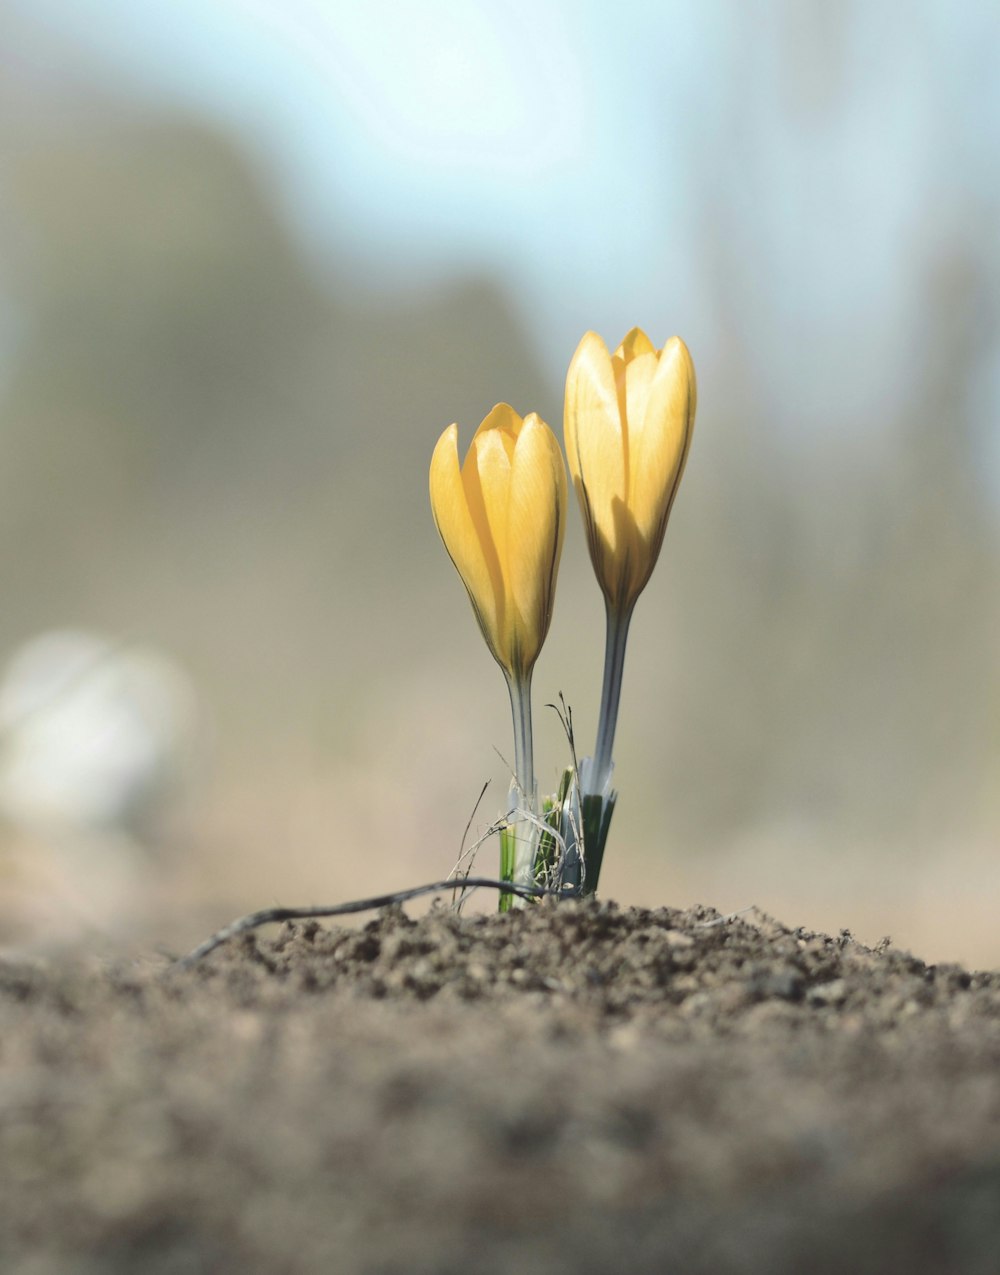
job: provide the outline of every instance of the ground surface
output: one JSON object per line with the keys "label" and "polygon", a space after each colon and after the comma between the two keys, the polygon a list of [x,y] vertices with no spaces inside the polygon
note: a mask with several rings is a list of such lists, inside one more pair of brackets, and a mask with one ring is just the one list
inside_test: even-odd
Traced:
{"label": "ground surface", "polygon": [[905,953],[787,929],[757,914],[722,922],[712,911],[621,911],[609,904],[566,904],[463,920],[443,910],[414,922],[389,911],[360,931],[288,926],[274,938],[238,940],[190,970],[171,970],[166,960],[110,965],[0,963],[0,1269],[7,1275],[212,1275],[323,1272],[346,1274],[697,1272],[996,1273],[1000,1268],[1000,976],[926,965]]}

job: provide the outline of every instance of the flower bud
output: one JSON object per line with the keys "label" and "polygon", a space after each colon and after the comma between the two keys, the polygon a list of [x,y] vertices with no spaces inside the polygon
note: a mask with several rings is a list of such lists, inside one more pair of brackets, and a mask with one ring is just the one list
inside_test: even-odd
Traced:
{"label": "flower bud", "polygon": [[457,424],[445,429],[434,450],[430,471],[430,498],[436,525],[446,548],[465,585],[488,648],[511,681],[522,681],[533,667],[549,628],[566,519],[567,487],[565,467],[559,445],[551,429],[534,412],[523,419],[507,404],[498,404],[476,431],[463,466],[459,466]]}
{"label": "flower bud", "polygon": [[630,611],[653,571],[690,446],[696,407],[696,382],[692,360],[684,342],[675,336],[658,352],[642,330],[633,328],[612,356],[597,333],[586,333],[572,359],[567,378],[564,431],[569,466],[582,510],[592,564],[609,605],[623,614]]}

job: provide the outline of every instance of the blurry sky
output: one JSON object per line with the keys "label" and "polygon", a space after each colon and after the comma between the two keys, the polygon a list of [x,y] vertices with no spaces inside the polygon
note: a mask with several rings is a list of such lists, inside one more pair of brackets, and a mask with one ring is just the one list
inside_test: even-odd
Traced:
{"label": "blurry sky", "polygon": [[[484,776],[498,780],[473,826],[481,832],[503,804],[507,700],[430,522],[425,468],[439,431],[457,418],[463,442],[499,397],[560,425],[564,372],[581,334],[593,327],[613,345],[636,323],[658,342],[681,333],[699,369],[699,414],[692,454],[660,564],[632,628],[617,749],[622,794],[604,871],[608,892],[627,901],[764,905],[790,921],[895,934],[931,955],[1000,962],[995,922],[1000,846],[1000,6],[974,0],[714,0],[635,4],[444,0],[0,0],[0,656],[40,630],[72,625],[160,644],[186,667],[213,723],[198,823],[187,850],[186,902],[229,899],[232,907],[387,889],[446,872]],[[554,623],[535,678],[540,783],[553,787],[565,749],[545,702],[566,692],[587,751],[594,724],[604,625],[577,521],[567,539]]]}
{"label": "blurry sky", "polygon": [[[484,267],[500,272],[556,379],[582,329],[595,326],[612,340],[638,320],[662,337],[682,326],[692,347],[712,356],[713,318],[704,301],[707,263],[696,245],[706,216],[721,218],[748,284],[734,278],[736,319],[751,328],[762,364],[794,360],[799,368],[795,422],[835,431],[891,400],[924,335],[915,307],[911,264],[915,251],[982,235],[1000,200],[1000,8],[985,2],[877,0],[666,3],[644,0],[626,7],[568,0],[340,0],[12,0],[25,22],[13,56],[30,67],[32,57],[93,60],[106,89],[166,99],[209,115],[235,130],[269,176],[289,219],[317,259],[350,259],[361,286],[384,291]],[[978,387],[985,416],[1000,414],[1000,357],[995,350]],[[66,38],[64,48],[32,41],[42,28]],[[994,294],[1000,279],[996,244],[988,257]],[[992,431],[990,460],[1000,467],[1000,445]]]}

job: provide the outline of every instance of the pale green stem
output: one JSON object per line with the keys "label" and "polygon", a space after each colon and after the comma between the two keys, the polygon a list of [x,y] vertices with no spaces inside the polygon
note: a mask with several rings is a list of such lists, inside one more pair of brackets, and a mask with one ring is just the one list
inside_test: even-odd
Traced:
{"label": "pale green stem", "polygon": [[609,601],[606,605],[606,646],[601,705],[594,759],[592,791],[601,795],[610,777],[613,763],[613,747],[619,709],[624,660],[629,627],[634,607],[634,602],[624,611],[614,608]]}
{"label": "pale green stem", "polygon": [[[519,677],[511,675],[507,677],[513,720],[515,752],[515,773],[521,807],[537,815],[537,806],[533,759],[531,696],[531,669]],[[527,821],[519,821],[516,831],[517,845],[514,879],[523,883],[530,883],[534,866],[535,827]]]}

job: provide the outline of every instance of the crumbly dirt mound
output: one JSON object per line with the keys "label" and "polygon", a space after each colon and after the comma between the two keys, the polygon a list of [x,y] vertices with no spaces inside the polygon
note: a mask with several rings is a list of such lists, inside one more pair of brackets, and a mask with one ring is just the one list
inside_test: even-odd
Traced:
{"label": "crumbly dirt mound", "polygon": [[415,922],[391,909],[360,930],[288,925],[272,940],[237,940],[187,971],[156,961],[115,965],[0,965],[0,1252],[11,1275],[182,1275],[322,1271],[379,1275],[644,1273],[955,1272],[996,1275],[1000,1256],[1000,976],[926,964],[900,951],[788,929],[761,915],[726,920],[707,909],[643,911],[590,902],[463,919],[443,908]]}

